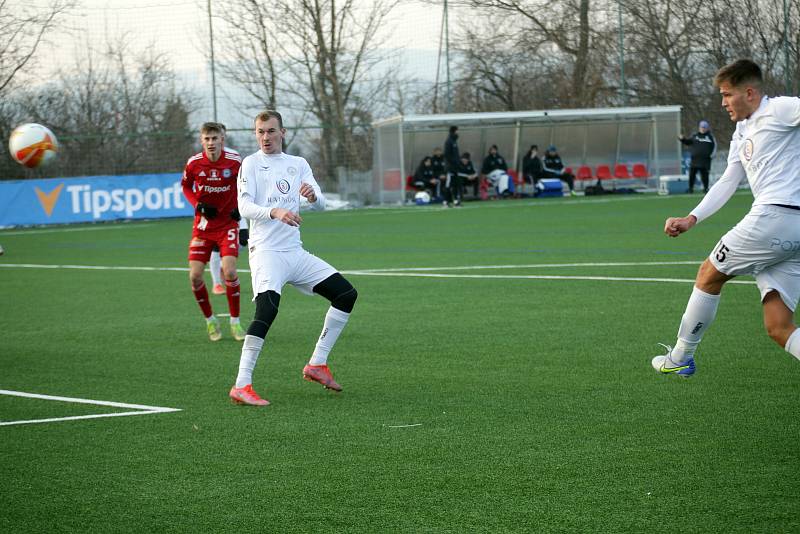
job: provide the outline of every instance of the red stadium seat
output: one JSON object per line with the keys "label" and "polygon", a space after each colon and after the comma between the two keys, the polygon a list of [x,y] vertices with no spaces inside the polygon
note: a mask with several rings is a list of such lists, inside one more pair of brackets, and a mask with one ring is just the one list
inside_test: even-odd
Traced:
{"label": "red stadium seat", "polygon": [[591,167],[585,165],[581,165],[578,169],[576,177],[577,180],[593,180],[593,175]]}
{"label": "red stadium seat", "polygon": [[650,174],[645,164],[641,163],[635,163],[632,168],[633,176],[634,178],[645,179],[649,178]]}
{"label": "red stadium seat", "polygon": [[596,171],[596,177],[600,180],[608,180],[613,178],[609,165],[602,164],[597,166]]}
{"label": "red stadium seat", "polygon": [[630,173],[626,164],[616,164],[614,168],[614,178],[621,179],[631,179],[632,177]]}
{"label": "red stadium seat", "polygon": [[564,170],[565,174],[572,174],[574,175],[572,167],[568,166],[567,168],[566,166]]}
{"label": "red stadium seat", "polygon": [[388,170],[384,172],[383,183],[383,190],[400,190],[402,186],[400,171],[392,169],[394,170]]}

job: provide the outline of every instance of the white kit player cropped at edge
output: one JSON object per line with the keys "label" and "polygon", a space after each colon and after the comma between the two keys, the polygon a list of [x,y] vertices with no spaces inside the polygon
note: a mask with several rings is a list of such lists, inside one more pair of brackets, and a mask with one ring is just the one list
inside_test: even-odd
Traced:
{"label": "white kit player cropped at edge", "polygon": [[249,257],[256,312],[244,340],[237,379],[229,394],[235,403],[259,406],[268,405],[269,401],[260,397],[252,388],[252,375],[267,333],[278,312],[282,289],[287,282],[308,295],[318,294],[330,301],[331,305],[326,314],[322,330],[308,364],[303,368],[302,377],[306,380],[320,383],[327,389],[338,391],[342,389],[334,380],[327,363],[328,356],[347,322],[357,297],[356,289],[329,264],[303,249],[299,229],[302,219],[299,214],[301,197],[305,198],[313,209],[322,210],[325,206],[325,199],[307,161],[303,158],[286,154],[282,151],[285,133],[281,115],[275,111],[265,111],[255,118],[255,133],[261,150],[243,159],[238,181],[238,205],[242,216],[250,220]]}
{"label": "white kit player cropped at edge", "polygon": [[658,372],[688,377],[695,373],[694,352],[715,317],[723,285],[733,277],[748,274],[754,276],[760,292],[765,326],[769,336],[789,353],[800,360],[800,332],[794,322],[794,312],[800,297],[800,98],[792,97],[769,98],[762,93],[762,76],[760,68],[750,60],[739,60],[719,70],[714,83],[719,88],[723,106],[736,123],[725,172],[700,203],[687,217],[669,218],[665,224],[665,234],[676,237],[712,215],[730,199],[743,178],[747,178],[754,197],[750,211],[735,227],[722,237],[698,271],[694,288],[681,321],[675,348],[666,346],[667,354],[654,357],[651,364]]}

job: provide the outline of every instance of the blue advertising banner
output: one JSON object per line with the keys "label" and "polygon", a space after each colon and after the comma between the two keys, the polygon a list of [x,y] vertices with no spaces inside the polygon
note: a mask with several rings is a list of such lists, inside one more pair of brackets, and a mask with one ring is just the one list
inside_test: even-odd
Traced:
{"label": "blue advertising banner", "polygon": [[189,216],[193,214],[193,209],[183,195],[180,184],[181,173],[113,176],[100,176],[54,179],[0,181],[0,227],[106,221],[124,219],[135,219]]}

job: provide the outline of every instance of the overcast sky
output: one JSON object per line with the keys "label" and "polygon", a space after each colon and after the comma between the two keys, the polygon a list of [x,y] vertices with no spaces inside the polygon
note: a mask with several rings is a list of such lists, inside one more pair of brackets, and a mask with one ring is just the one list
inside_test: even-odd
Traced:
{"label": "overcast sky", "polygon": [[[207,67],[206,59],[201,51],[207,46],[209,34],[207,4],[206,0],[143,0],[137,3],[126,0],[81,0],[81,6],[69,19],[69,25],[78,30],[85,30],[91,42],[102,43],[105,37],[127,33],[133,36],[138,44],[154,43],[161,50],[169,53],[176,67],[203,71]],[[391,36],[391,44],[399,48],[438,50],[442,10],[413,0],[402,2],[391,15],[391,19],[384,27],[384,31]],[[51,52],[59,64],[72,59],[75,48],[74,38],[64,34]],[[220,8],[212,1],[212,10]],[[218,31],[214,38],[222,38]]]}
{"label": "overcast sky", "polygon": [[[143,0],[137,3],[126,0],[81,0],[80,6],[67,20],[67,25],[75,31],[62,33],[42,50],[39,60],[44,69],[62,68],[74,64],[76,55],[84,53],[87,43],[101,50],[104,42],[127,33],[136,48],[141,49],[152,43],[158,51],[166,53],[173,67],[185,83],[201,96],[202,106],[193,116],[193,122],[202,122],[210,117],[212,108],[210,94],[210,70],[208,57],[209,27],[207,0]],[[386,43],[392,47],[401,49],[406,68],[417,76],[431,80],[435,79],[436,63],[443,9],[413,0],[407,0],[397,7],[382,30],[391,37]],[[237,89],[217,77],[219,120],[226,122],[231,129],[250,124],[250,111],[243,112],[235,102]],[[215,23],[215,40],[221,39],[220,23]],[[220,9],[221,3],[212,1],[212,10]],[[34,0],[32,5],[44,5],[45,0]]]}

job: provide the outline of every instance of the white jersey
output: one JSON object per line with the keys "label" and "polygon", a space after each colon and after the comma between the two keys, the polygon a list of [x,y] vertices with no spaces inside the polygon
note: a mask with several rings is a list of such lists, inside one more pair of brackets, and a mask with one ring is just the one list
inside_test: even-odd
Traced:
{"label": "white jersey", "polygon": [[706,218],[718,210],[733,194],[742,178],[746,176],[754,197],[753,206],[778,204],[800,207],[800,97],[779,97],[771,98],[764,96],[758,109],[747,119],[737,122],[730,146],[726,171],[698,206],[691,212],[699,221]]}
{"label": "white jersey", "polygon": [[782,97],[770,98],[765,96],[758,109],[749,118],[737,123],[731,142],[728,160],[728,165],[739,163],[743,166],[754,197],[753,205],[776,204],[790,205],[800,207],[800,97]]}
{"label": "white jersey", "polygon": [[273,208],[282,208],[298,213],[300,208],[300,184],[307,183],[313,187],[316,197],[316,202],[310,205],[312,209],[325,209],[325,199],[307,161],[303,158],[282,153],[273,155],[259,151],[244,158],[240,169],[238,181],[238,204],[241,215],[250,220],[249,244],[250,252],[257,250],[286,251],[302,247],[299,228],[271,218],[270,213]]}

